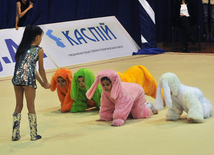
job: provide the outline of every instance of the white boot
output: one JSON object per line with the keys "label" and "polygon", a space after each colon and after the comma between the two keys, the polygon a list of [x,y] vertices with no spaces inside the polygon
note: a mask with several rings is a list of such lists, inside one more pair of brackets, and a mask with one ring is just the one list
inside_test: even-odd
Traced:
{"label": "white boot", "polygon": [[30,131],[31,140],[33,141],[43,138],[39,135],[37,135],[37,125],[36,118],[36,114],[29,113],[28,116],[29,121]]}
{"label": "white boot", "polygon": [[17,141],[21,138],[20,133],[20,127],[21,113],[13,113],[13,126],[12,137],[12,141]]}

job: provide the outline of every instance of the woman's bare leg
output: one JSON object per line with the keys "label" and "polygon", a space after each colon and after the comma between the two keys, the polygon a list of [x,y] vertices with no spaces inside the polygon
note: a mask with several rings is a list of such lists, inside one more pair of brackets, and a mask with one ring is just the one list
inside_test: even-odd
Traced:
{"label": "woman's bare leg", "polygon": [[25,95],[27,103],[28,112],[33,114],[37,113],[35,111],[35,107],[34,103],[36,94],[36,92],[35,88],[34,88],[30,86],[23,86],[25,93]]}
{"label": "woman's bare leg", "polygon": [[43,138],[39,135],[37,135],[37,123],[36,116],[35,107],[34,103],[36,94],[36,89],[32,88],[34,87],[28,86],[24,86],[26,100],[27,102],[28,112],[29,110],[28,117],[29,121],[30,131],[31,140],[33,141]]}
{"label": "woman's bare leg", "polygon": [[16,105],[14,113],[21,113],[23,106],[23,98],[24,90],[22,86],[14,86],[14,88],[16,99]]}
{"label": "woman's bare leg", "polygon": [[12,141],[17,141],[21,138],[20,133],[20,126],[21,116],[21,112],[23,108],[23,98],[24,90],[22,86],[14,86],[15,95],[16,99],[16,105],[15,110],[13,114],[13,124],[12,137]]}

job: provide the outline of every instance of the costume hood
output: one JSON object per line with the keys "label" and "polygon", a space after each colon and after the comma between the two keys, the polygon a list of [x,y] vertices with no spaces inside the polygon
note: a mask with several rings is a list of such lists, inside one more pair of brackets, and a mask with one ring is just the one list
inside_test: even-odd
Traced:
{"label": "costume hood", "polygon": [[172,107],[172,104],[171,95],[173,96],[177,96],[179,92],[180,86],[181,84],[177,76],[173,73],[164,73],[160,78],[160,80],[157,89],[156,100],[155,105],[156,109],[161,110],[163,109],[163,101],[161,92],[161,88],[163,89],[165,100],[166,105],[170,108]]}
{"label": "costume hood", "polygon": [[72,80],[72,73],[69,69],[63,68],[61,68],[57,70],[52,77],[51,82],[50,81],[51,86],[50,90],[53,91],[55,91],[58,85],[57,78],[60,77],[61,77],[66,80],[68,88],[72,87],[71,86]]}
{"label": "costume hood", "polygon": [[73,100],[77,99],[79,91],[79,89],[83,89],[79,86],[78,81],[78,77],[81,76],[85,78],[85,81],[86,91],[89,89],[94,82],[95,78],[94,74],[90,69],[84,68],[82,68],[75,73],[74,74],[72,85],[71,94],[72,99],[75,99]]}
{"label": "costume hood", "polygon": [[110,97],[114,99],[116,99],[119,94],[120,90],[121,90],[122,84],[121,80],[119,76],[116,71],[110,70],[104,70],[100,72],[97,76],[93,84],[89,90],[87,91],[86,95],[88,99],[91,99],[94,93],[97,88],[98,84],[99,84],[99,82],[102,87],[104,93],[104,91],[103,87],[101,83],[101,78],[103,77],[107,77],[111,80],[112,88],[110,93]]}

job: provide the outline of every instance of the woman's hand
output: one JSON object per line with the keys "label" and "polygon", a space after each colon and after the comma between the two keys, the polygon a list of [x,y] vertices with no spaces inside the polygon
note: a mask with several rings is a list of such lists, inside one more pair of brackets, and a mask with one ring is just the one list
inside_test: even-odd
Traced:
{"label": "woman's hand", "polygon": [[29,8],[29,11],[32,7],[33,9],[33,3],[31,1],[28,8]]}
{"label": "woman's hand", "polygon": [[47,82],[43,84],[45,85],[43,87],[46,89],[48,89],[52,86]]}

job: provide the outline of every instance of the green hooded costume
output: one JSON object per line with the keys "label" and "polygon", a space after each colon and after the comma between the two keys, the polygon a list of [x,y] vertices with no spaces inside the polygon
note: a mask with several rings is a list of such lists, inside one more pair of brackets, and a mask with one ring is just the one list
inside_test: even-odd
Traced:
{"label": "green hooded costume", "polygon": [[[71,112],[80,112],[84,111],[87,107],[87,104],[88,100],[85,94],[87,94],[86,93],[94,82],[95,78],[95,76],[93,72],[89,69],[85,68],[81,68],[80,70],[75,73],[72,81],[71,93],[71,97],[74,101],[75,100],[71,109]],[[100,107],[100,101],[101,97],[102,89],[100,85],[98,85],[98,86],[92,98],[92,99],[96,104],[97,109],[101,108]],[[79,76],[81,76],[85,78],[85,88],[87,89],[83,89],[83,88],[79,86],[78,79]]]}

